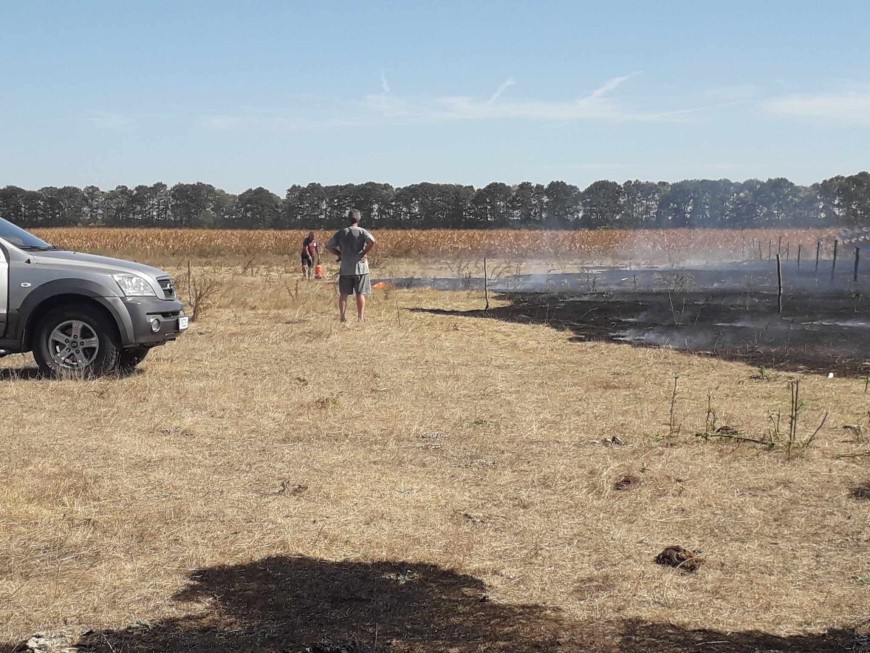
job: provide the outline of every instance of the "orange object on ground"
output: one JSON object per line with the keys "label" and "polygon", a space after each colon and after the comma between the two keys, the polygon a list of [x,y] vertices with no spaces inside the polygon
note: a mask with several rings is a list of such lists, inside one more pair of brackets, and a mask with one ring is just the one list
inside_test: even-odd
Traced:
{"label": "orange object on ground", "polygon": [[386,289],[391,287],[392,286],[388,283],[383,281],[373,284],[372,288],[375,289]]}
{"label": "orange object on ground", "polygon": [[322,279],[324,275],[323,274],[323,268],[321,264],[319,264],[315,266],[314,273],[314,278],[317,279]]}

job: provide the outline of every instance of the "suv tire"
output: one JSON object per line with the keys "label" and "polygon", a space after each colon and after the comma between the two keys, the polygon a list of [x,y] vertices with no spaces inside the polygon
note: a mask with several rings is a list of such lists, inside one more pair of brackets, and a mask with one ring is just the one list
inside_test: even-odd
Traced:
{"label": "suv tire", "polygon": [[37,324],[33,349],[34,358],[43,374],[63,377],[100,376],[117,370],[120,357],[120,347],[114,327],[98,309],[85,305],[67,305],[50,310]]}

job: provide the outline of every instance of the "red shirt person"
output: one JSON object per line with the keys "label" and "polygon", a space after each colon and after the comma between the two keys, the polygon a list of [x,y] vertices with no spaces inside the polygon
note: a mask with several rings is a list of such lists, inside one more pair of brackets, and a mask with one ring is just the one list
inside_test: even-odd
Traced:
{"label": "red shirt person", "polygon": [[301,262],[303,270],[303,277],[310,279],[319,259],[320,246],[317,242],[314,232],[312,230],[304,240],[301,253]]}

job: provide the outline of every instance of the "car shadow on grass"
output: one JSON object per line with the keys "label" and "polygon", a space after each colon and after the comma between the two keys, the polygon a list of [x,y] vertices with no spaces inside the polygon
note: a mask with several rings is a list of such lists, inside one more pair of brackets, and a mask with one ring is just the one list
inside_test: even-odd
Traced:
{"label": "car shadow on grass", "polygon": [[[0,369],[0,382],[32,381],[45,380],[57,380],[61,378],[65,380],[91,380],[93,377],[83,376],[79,376],[59,377],[45,374],[37,368],[33,367],[25,368],[4,368]],[[137,367],[132,370],[120,370],[108,375],[103,378],[124,379],[138,376],[145,372]]]}
{"label": "car shadow on grass", "polygon": [[750,305],[732,294],[684,293],[678,297],[664,292],[576,294],[505,292],[496,297],[510,303],[485,310],[448,310],[436,308],[413,308],[408,310],[440,315],[499,320],[515,323],[544,325],[573,334],[572,340],[579,342],[597,341],[612,342],[638,347],[666,347],[689,354],[709,356],[787,372],[835,373],[839,376],[864,377],[870,370],[870,362],[864,360],[864,353],[870,350],[870,320],[864,320],[847,298],[836,296],[790,298],[787,311],[779,316],[775,296],[754,297]]}
{"label": "car shadow on grass", "polygon": [[26,368],[4,368],[0,369],[0,381],[15,381],[38,380],[44,377],[38,368],[32,367]]}
{"label": "car shadow on grass", "polygon": [[[527,604],[502,604],[489,599],[482,580],[429,564],[394,562],[335,562],[311,558],[274,556],[246,564],[214,567],[192,572],[188,586],[173,598],[174,602],[191,603],[189,615],[122,629],[85,632],[76,644],[78,650],[95,653],[154,652],[204,652],[417,653],[440,651],[465,652],[595,652],[616,653],[646,651],[650,653],[709,651],[732,653],[761,650],[787,652],[810,651],[824,653],[844,650],[855,643],[852,631],[840,630],[814,635],[779,637],[763,632],[724,633],[710,630],[686,630],[673,625],[627,620],[577,622],[546,606]],[[21,645],[0,650],[26,651]]]}

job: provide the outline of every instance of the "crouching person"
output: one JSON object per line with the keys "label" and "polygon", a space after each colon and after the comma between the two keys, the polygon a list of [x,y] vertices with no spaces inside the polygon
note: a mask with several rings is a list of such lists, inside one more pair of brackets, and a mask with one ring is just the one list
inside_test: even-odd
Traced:
{"label": "crouching person", "polygon": [[358,321],[364,321],[366,297],[371,294],[371,287],[367,254],[375,246],[375,239],[367,230],[359,226],[361,213],[358,209],[352,209],[348,214],[349,226],[337,232],[327,243],[327,249],[338,256],[340,261],[339,292],[339,309],[341,322],[346,322],[347,299],[351,294],[355,295]]}

